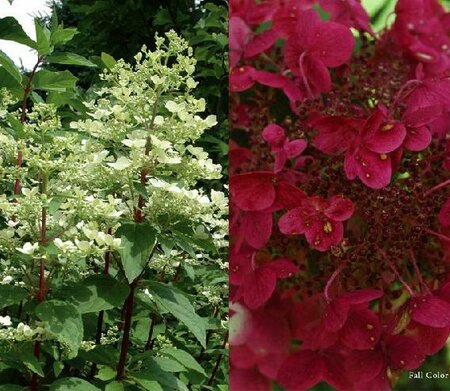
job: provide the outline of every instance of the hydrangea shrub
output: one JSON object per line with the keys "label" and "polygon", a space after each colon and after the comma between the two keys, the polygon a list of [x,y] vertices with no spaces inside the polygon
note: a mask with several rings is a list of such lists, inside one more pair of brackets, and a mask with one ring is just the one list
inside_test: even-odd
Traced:
{"label": "hydrangea shrub", "polygon": [[172,30],[163,37],[155,36],[156,50],[150,51],[144,45],[132,65],[103,54],[101,82],[84,95],[75,88],[76,78],[68,71],[50,71],[39,68],[44,62],[95,67],[96,63],[75,54],[58,52],[57,48],[77,32],[53,23],[50,29],[36,22],[37,42],[29,39],[13,18],[0,19],[0,39],[9,39],[27,44],[38,52],[36,67],[24,76],[6,55],[0,52],[0,141],[0,308],[0,389],[103,390],[170,390],[207,389],[214,386],[224,352],[220,349],[226,339],[225,298],[227,294],[225,254],[227,226],[227,198],[223,192],[208,189],[207,181],[221,178],[221,169],[196,142],[203,132],[217,123],[213,115],[204,119],[205,100],[194,98],[196,61],[191,47]]}
{"label": "hydrangea shrub", "polygon": [[231,358],[230,390],[274,390],[307,390],[324,381],[336,390],[392,390],[403,371],[419,369],[428,356],[434,355],[444,346],[450,333],[449,258],[450,229],[449,157],[450,35],[449,14],[436,0],[399,0],[381,31],[375,32],[360,1],[317,0],[273,1],[230,1],[230,105],[231,137],[230,146],[231,240],[230,244]]}

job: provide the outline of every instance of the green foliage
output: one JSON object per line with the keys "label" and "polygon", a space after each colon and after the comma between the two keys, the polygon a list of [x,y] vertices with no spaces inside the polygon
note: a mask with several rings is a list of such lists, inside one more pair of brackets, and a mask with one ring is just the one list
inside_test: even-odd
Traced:
{"label": "green foliage", "polygon": [[161,314],[170,313],[183,323],[196,337],[203,347],[206,347],[206,324],[205,319],[203,319],[196,314],[194,308],[190,302],[181,291],[173,287],[168,286],[158,282],[148,281],[147,286],[152,299],[156,304]]}
{"label": "green foliage", "polygon": [[43,322],[43,327],[68,349],[68,358],[74,358],[77,354],[83,338],[83,323],[80,312],[78,310],[73,304],[58,300],[50,300],[38,305],[35,310],[36,316]]}
{"label": "green foliage", "polygon": [[6,17],[1,19],[0,20],[0,39],[4,40],[8,40],[23,44],[33,49],[37,49],[37,43],[30,38],[25,32],[22,27],[17,21],[17,20],[12,17]]}
{"label": "green foliage", "polygon": [[125,275],[130,283],[132,282],[140,275],[147,265],[151,257],[154,248],[156,244],[156,230],[149,224],[138,224],[132,222],[128,223],[123,223],[117,232],[117,236],[121,238],[122,247],[119,251],[121,258],[122,265]]}

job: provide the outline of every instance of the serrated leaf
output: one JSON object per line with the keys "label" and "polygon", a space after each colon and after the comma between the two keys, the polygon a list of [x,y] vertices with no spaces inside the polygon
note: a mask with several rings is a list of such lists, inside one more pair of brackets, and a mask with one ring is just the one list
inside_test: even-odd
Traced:
{"label": "serrated leaf", "polygon": [[147,286],[157,305],[162,309],[169,312],[186,326],[193,334],[202,345],[202,346],[206,348],[206,321],[195,313],[194,308],[191,303],[182,292],[175,288],[155,281],[148,281]]}
{"label": "serrated leaf", "polygon": [[202,374],[206,376],[206,374],[204,370],[192,355],[185,351],[180,349],[170,348],[164,348],[160,350],[161,354],[171,357],[179,362],[187,368],[193,370]]}
{"label": "serrated leaf", "polygon": [[60,379],[53,383],[50,387],[50,391],[99,391],[101,390],[90,383],[82,379],[73,377],[71,378],[64,378]]}
{"label": "serrated leaf", "polygon": [[25,32],[22,27],[17,20],[13,17],[8,16],[0,19],[0,40],[8,40],[23,44],[33,49],[37,49],[37,43],[30,38]]}
{"label": "serrated leaf", "polygon": [[34,89],[50,91],[63,91],[74,88],[76,84],[77,78],[73,74],[68,71],[62,71],[58,72],[43,70],[39,70],[34,76],[33,81],[33,85]]}
{"label": "serrated leaf", "polygon": [[146,266],[156,244],[156,230],[149,224],[123,223],[116,233],[117,236],[121,238],[121,247],[119,251],[123,268],[127,279],[130,283],[138,277]]}
{"label": "serrated leaf", "polygon": [[36,37],[38,54],[41,55],[46,55],[52,52],[52,48],[50,44],[50,32],[47,27],[43,26],[38,18],[36,18],[34,22],[35,26]]}
{"label": "serrated leaf", "polygon": [[37,374],[41,377],[45,376],[40,362],[39,361],[31,352],[23,352],[20,354],[20,358],[24,365],[32,372]]}
{"label": "serrated leaf", "polygon": [[0,308],[6,307],[12,305],[17,304],[28,297],[28,292],[23,288],[18,286],[8,285],[0,285]]}
{"label": "serrated leaf", "polygon": [[106,67],[109,69],[111,69],[115,66],[116,62],[116,60],[110,55],[108,53],[102,52],[101,55],[101,59]]}
{"label": "serrated leaf", "polygon": [[79,31],[75,28],[64,28],[61,26],[57,26],[57,28],[51,33],[50,40],[53,45],[58,46],[62,45],[70,41],[78,32]]}
{"label": "serrated leaf", "polygon": [[49,63],[53,63],[69,65],[73,65],[91,67],[97,67],[97,65],[90,61],[86,58],[80,55],[74,53],[66,52],[56,52],[46,57],[46,59]]}
{"label": "serrated leaf", "polygon": [[69,358],[76,357],[83,338],[83,322],[80,313],[74,305],[72,304],[57,300],[52,300],[41,303],[35,309],[36,316],[42,321],[44,329],[54,334],[58,341],[66,345],[70,349]]}
{"label": "serrated leaf", "polygon": [[20,85],[22,81],[22,76],[18,68],[14,63],[4,52],[0,50],[0,66],[4,68]]}
{"label": "serrated leaf", "polygon": [[71,300],[81,314],[97,312],[104,310],[109,310],[117,307],[121,307],[129,293],[129,287],[110,276],[102,275],[94,275],[88,277],[84,280],[72,286],[64,287],[62,291],[63,295]]}

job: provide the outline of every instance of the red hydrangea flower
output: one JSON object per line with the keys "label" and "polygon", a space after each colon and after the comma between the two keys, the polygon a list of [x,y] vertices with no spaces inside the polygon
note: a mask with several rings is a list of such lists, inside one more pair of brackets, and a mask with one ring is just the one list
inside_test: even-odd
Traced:
{"label": "red hydrangea flower", "polygon": [[340,23],[346,26],[355,28],[361,31],[365,31],[374,36],[374,32],[370,26],[369,16],[361,4],[360,0],[319,0],[320,6],[326,11],[330,13],[330,20]]}
{"label": "red hydrangea flower", "polygon": [[338,153],[345,152],[344,168],[347,178],[352,180],[358,177],[363,183],[372,188],[377,189],[387,186],[390,182],[392,173],[392,167],[391,158],[389,154],[401,146],[407,134],[405,127],[401,122],[389,119],[387,109],[380,105],[366,121],[342,117],[335,118],[331,117],[315,118],[313,122],[314,127],[319,133],[314,140],[315,147],[326,153]]}
{"label": "red hydrangea flower", "polygon": [[320,251],[328,251],[332,245],[336,245],[340,243],[343,237],[343,221],[348,220],[353,213],[353,203],[348,199],[338,196],[334,196],[327,200],[316,196],[305,198],[299,207],[290,210],[281,217],[278,224],[281,232],[288,235],[295,235],[304,234],[309,244],[314,248]]}
{"label": "red hydrangea flower", "polygon": [[272,153],[275,155],[274,172],[278,173],[282,171],[288,159],[292,159],[297,157],[307,148],[307,143],[305,140],[301,139],[290,141],[286,136],[283,128],[275,124],[271,124],[264,128],[262,135],[264,139],[269,145]]}
{"label": "red hydrangea flower", "polygon": [[281,89],[289,99],[291,108],[295,112],[299,111],[296,106],[298,102],[304,99],[304,95],[300,90],[299,86],[292,80],[283,75],[276,74],[271,72],[263,71],[259,71],[252,67],[246,65],[232,69],[231,70],[229,76],[229,87],[231,92],[242,92],[252,87],[255,83],[274,88]]}
{"label": "red hydrangea flower", "polygon": [[287,278],[296,273],[298,269],[290,259],[278,259],[260,264],[256,264],[255,254],[232,254],[230,260],[230,284],[239,287],[232,301],[238,301],[242,298],[247,307],[251,309],[256,309],[265,303],[272,295],[276,286],[277,279],[283,278]]}
{"label": "red hydrangea flower", "polygon": [[230,66],[235,67],[242,58],[249,58],[255,56],[271,47],[275,42],[278,37],[278,35],[276,31],[272,29],[266,30],[259,34],[254,33],[244,20],[236,16],[232,16],[229,20],[229,39],[230,61]]}
{"label": "red hydrangea flower", "polygon": [[295,34],[292,34],[288,39],[285,46],[285,60],[287,65],[294,74],[302,79],[304,87],[308,97],[316,96],[322,92],[328,92],[331,88],[331,80],[328,68],[333,68],[345,64],[349,59],[353,50],[354,42],[353,36],[348,28],[340,24],[331,22],[327,23],[321,22],[317,13],[310,11],[305,11],[297,19]]}

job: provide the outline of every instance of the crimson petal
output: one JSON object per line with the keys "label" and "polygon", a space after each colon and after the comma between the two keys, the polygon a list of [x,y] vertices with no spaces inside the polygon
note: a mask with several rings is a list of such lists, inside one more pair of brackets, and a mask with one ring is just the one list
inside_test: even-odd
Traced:
{"label": "crimson petal", "polygon": [[234,203],[241,209],[247,211],[258,211],[269,208],[274,203],[276,194],[273,182],[275,175],[274,173],[261,171],[237,175],[230,178],[230,191],[233,197]]}

